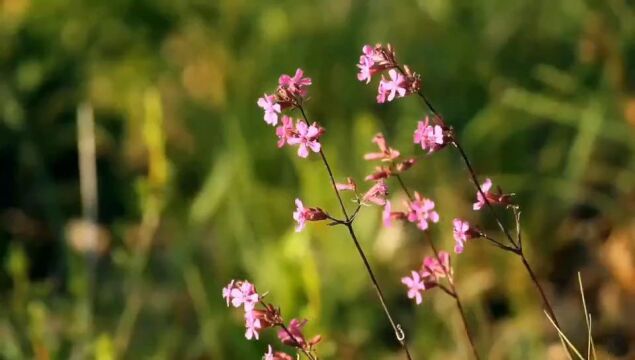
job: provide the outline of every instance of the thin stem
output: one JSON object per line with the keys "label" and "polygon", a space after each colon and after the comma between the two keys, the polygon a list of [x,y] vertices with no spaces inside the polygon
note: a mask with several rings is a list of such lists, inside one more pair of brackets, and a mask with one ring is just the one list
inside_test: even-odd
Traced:
{"label": "thin stem", "polygon": [[[400,325],[395,322],[386,304],[384,296],[366,255],[361,246],[358,240],[340,194],[337,188],[332,170],[322,148],[320,150],[320,156],[327,170],[332,187],[336,195],[342,211],[346,220],[345,225],[364,264],[366,271],[370,278],[383,310],[395,334],[396,338],[405,352],[408,360],[413,360],[405,341],[405,335]],[[300,104],[298,107],[305,121],[309,124],[309,121],[303,108]],[[357,214],[358,208],[355,213]]]}
{"label": "thin stem", "polygon": [[277,325],[280,326],[287,334],[293,341],[295,346],[303,352],[307,357],[308,358],[312,360],[316,359],[307,351],[303,348],[299,342],[293,335],[287,327],[282,323],[281,323]]}
{"label": "thin stem", "polygon": [[396,177],[402,188],[406,194],[407,194],[408,198],[412,200],[412,196],[411,194],[405,185],[405,184],[402,179],[400,175],[398,174],[393,175]]}
{"label": "thin stem", "polygon": [[544,306],[546,310],[549,314],[551,318],[558,327],[559,328],[560,326],[557,319],[554,311],[549,301],[533,270],[529,264],[522,250],[519,255],[535,286],[539,292],[542,298]]}

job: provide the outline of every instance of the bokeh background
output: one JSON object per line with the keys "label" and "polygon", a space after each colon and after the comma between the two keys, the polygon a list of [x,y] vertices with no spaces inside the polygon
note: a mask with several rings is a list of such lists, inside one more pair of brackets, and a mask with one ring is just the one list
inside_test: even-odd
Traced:
{"label": "bokeh background", "polygon": [[[265,124],[255,99],[274,89],[278,76],[302,67],[313,80],[307,112],[327,129],[323,144],[339,180],[349,175],[361,182],[374,165],[361,160],[376,132],[383,131],[393,146],[422,160],[404,177],[409,186],[436,200],[442,219],[431,234],[440,247],[452,249],[451,219],[459,215],[496,233],[490,220],[470,210],[474,195],[459,156],[450,149],[426,158],[411,142],[412,130],[426,111],[414,96],[381,106],[374,103],[376,88],[356,81],[356,65],[363,43],[392,42],[400,60],[422,74],[424,90],[457,131],[478,170],[515,194],[523,210],[523,234],[528,254],[571,340],[584,348],[586,332],[576,273],[581,270],[597,348],[604,359],[635,359],[635,5],[632,1],[456,0],[378,1],[116,0],[0,0],[0,357],[4,359],[126,358],[133,359],[258,359],[276,339],[270,331],[258,342],[246,340],[240,312],[226,308],[220,290],[231,279],[252,279],[287,316],[308,318],[307,333],[324,336],[318,352],[325,359],[401,359],[401,355],[345,229],[312,223],[300,234],[293,232],[293,199],[298,196],[308,204],[337,211],[337,205],[318,157],[300,160],[292,149],[276,149],[273,129]],[[457,280],[483,359],[564,359],[556,334],[542,313],[540,301],[518,259],[476,240],[454,261]],[[364,208],[355,225],[399,322],[405,327],[415,358],[468,359],[469,349],[453,302],[438,290],[427,293],[421,307],[409,301],[399,280],[428,253],[420,234],[408,227],[382,228],[378,208]],[[404,196],[395,190],[391,196],[397,202]]]}

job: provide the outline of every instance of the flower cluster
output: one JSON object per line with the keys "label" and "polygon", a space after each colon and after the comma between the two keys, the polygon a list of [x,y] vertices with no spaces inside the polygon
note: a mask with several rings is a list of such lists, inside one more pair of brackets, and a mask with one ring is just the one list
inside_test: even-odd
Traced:
{"label": "flower cluster", "polygon": [[397,97],[403,97],[419,91],[421,87],[421,81],[419,75],[413,72],[406,65],[402,69],[396,59],[396,55],[390,44],[385,46],[378,44],[373,47],[369,45],[364,45],[362,49],[362,54],[357,65],[358,69],[357,79],[364,82],[370,83],[372,76],[388,70],[388,79],[382,75],[378,89],[377,102],[382,103],[393,100]]}
{"label": "flower cluster", "polygon": [[492,184],[492,180],[487,177],[485,181],[480,187],[485,197],[478,190],[476,194],[477,200],[473,205],[473,210],[479,210],[488,203],[491,205],[511,205],[511,199],[514,194],[504,194],[499,186],[497,193],[491,192]]}
{"label": "flower cluster", "polygon": [[451,130],[446,126],[441,118],[435,116],[431,122],[430,117],[426,116],[424,120],[418,122],[417,128],[414,132],[413,141],[416,144],[420,144],[421,148],[431,153],[439,150],[446,146],[452,138]]}
{"label": "flower cluster", "polygon": [[276,127],[278,120],[278,116],[284,109],[298,106],[306,96],[307,92],[306,88],[312,84],[312,80],[304,75],[302,69],[297,69],[294,77],[284,74],[279,77],[278,86],[274,94],[269,95],[265,93],[257,102],[258,106],[264,110],[264,119],[266,123]]}
{"label": "flower cluster", "polygon": [[453,234],[455,241],[455,248],[454,246],[455,253],[459,254],[463,252],[466,242],[471,239],[481,237],[481,231],[477,228],[471,226],[467,221],[457,218],[453,219]]}
{"label": "flower cluster", "polygon": [[[237,308],[242,307],[245,315],[245,325],[246,329],[245,336],[248,340],[255,339],[259,339],[259,332],[267,328],[276,327],[280,328],[277,335],[282,344],[291,346],[308,353],[313,351],[313,347],[322,340],[320,334],[307,341],[302,331],[303,326],[306,324],[307,320],[292,319],[287,326],[285,326],[279,309],[271,304],[265,304],[262,300],[264,296],[257,293],[254,285],[246,280],[239,281],[231,280],[229,284],[222,289],[222,296],[226,300],[227,306],[232,306]],[[282,360],[291,360],[295,358],[283,352],[274,352],[269,344],[267,354],[266,352],[263,359]],[[260,304],[260,308],[255,307]]]}
{"label": "flower cluster", "polygon": [[449,253],[442,251],[438,253],[438,257],[427,256],[423,260],[421,268],[417,271],[411,271],[411,277],[406,276],[401,279],[401,281],[408,289],[408,298],[415,299],[415,302],[418,306],[422,301],[422,292],[433,288],[439,285],[440,280],[447,277],[452,282],[452,269],[450,265],[450,258]]}

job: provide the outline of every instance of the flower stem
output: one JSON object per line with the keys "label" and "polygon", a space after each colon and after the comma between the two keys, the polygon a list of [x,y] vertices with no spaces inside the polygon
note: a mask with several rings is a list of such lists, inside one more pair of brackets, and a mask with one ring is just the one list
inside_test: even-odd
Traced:
{"label": "flower stem", "polygon": [[299,342],[293,335],[290,331],[283,323],[279,323],[278,326],[280,326],[294,342],[294,346],[301,350],[309,360],[316,360],[314,356],[303,348],[301,344]]}
{"label": "flower stem", "polygon": [[[386,304],[384,296],[366,255],[359,242],[356,235],[340,194],[337,189],[334,176],[323,150],[321,149],[319,153],[324,164],[327,170],[332,187],[336,195],[343,214],[347,222],[345,225],[364,264],[366,271],[370,278],[383,310],[395,334],[397,340],[405,352],[407,359],[412,360],[412,357],[406,344],[404,332],[399,324],[395,323],[389,309]],[[298,106],[305,121],[309,123],[308,119],[302,106]]]}

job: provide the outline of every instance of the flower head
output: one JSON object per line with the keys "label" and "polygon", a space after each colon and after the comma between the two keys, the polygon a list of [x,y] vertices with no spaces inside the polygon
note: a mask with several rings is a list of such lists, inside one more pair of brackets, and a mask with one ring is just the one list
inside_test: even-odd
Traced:
{"label": "flower head", "polygon": [[426,288],[419,273],[415,271],[411,271],[412,277],[403,277],[401,280],[402,283],[405,284],[408,289],[408,298],[412,299],[414,298],[417,305],[422,302],[422,296],[421,292],[425,290]]}
{"label": "flower head", "polygon": [[507,205],[511,204],[511,197],[515,194],[503,194],[499,187],[498,193],[491,192],[492,182],[490,178],[486,178],[485,182],[480,186],[485,198],[478,189],[476,194],[477,200],[473,205],[473,210],[479,210],[488,203],[491,205]]}
{"label": "flower head", "polygon": [[319,208],[305,208],[301,200],[295,198],[296,210],[293,214],[293,218],[297,223],[296,232],[299,232],[303,230],[306,221],[316,221],[323,220],[328,218],[325,212]]}
{"label": "flower head", "polygon": [[345,183],[336,183],[336,189],[339,191],[356,191],[357,187],[355,182],[351,177],[347,177],[347,182]]}
{"label": "flower head", "polygon": [[383,74],[378,88],[377,103],[383,103],[387,101],[392,101],[396,97],[404,97],[406,94],[406,87],[407,85],[405,77],[395,69],[392,69],[388,71],[389,79],[384,79]]}
{"label": "flower head", "polygon": [[290,116],[283,115],[281,119],[282,124],[276,128],[276,135],[279,139],[277,145],[280,149],[288,140],[290,138],[295,136],[294,131],[294,127],[293,120]]}
{"label": "flower head", "polygon": [[302,334],[302,329],[308,321],[305,320],[292,319],[287,327],[287,331],[283,329],[278,331],[278,338],[283,344],[292,346],[299,347],[305,350],[308,350],[321,341],[321,336],[319,335],[315,336],[308,341],[306,339],[303,333]]}
{"label": "flower head", "polygon": [[256,317],[252,311],[245,311],[245,325],[246,329],[245,336],[250,341],[252,338],[259,339],[259,331],[262,327],[259,319]]}
{"label": "flower head", "polygon": [[452,276],[452,270],[450,266],[450,257],[448,252],[444,251],[440,251],[438,254],[438,258],[433,256],[429,256],[424,258],[421,270],[422,275],[433,278],[437,282],[441,279],[447,276]]}
{"label": "flower head", "polygon": [[258,99],[257,103],[260,108],[264,109],[264,119],[266,123],[273,126],[277,125],[278,120],[278,116],[281,112],[281,108],[280,104],[276,103],[276,98],[274,95],[270,95],[264,94],[264,96]]}
{"label": "flower head", "polygon": [[382,206],[384,205],[386,201],[385,198],[388,192],[388,188],[386,184],[382,179],[373,185],[363,196],[361,200],[363,204],[364,203],[371,203]]}
{"label": "flower head", "polygon": [[454,249],[457,254],[459,254],[463,252],[465,244],[469,239],[475,238],[480,236],[480,232],[477,228],[472,228],[468,222],[458,218],[453,219],[453,235],[456,243]]}
{"label": "flower head", "polygon": [[422,196],[417,192],[414,193],[414,198],[411,202],[407,203],[409,210],[407,217],[408,221],[415,223],[420,230],[426,230],[429,226],[428,221],[435,223],[439,221],[439,217],[438,213],[434,210],[435,206],[435,202]]}
{"label": "flower head", "polygon": [[407,214],[403,212],[393,212],[391,202],[387,200],[384,207],[382,214],[382,216],[383,222],[385,227],[391,227],[392,225],[392,221],[395,220],[402,220],[407,218]]}
{"label": "flower head", "polygon": [[440,125],[432,125],[428,117],[426,117],[424,121],[419,121],[417,128],[414,133],[413,138],[414,143],[419,144],[423,150],[428,150],[429,153],[442,149],[448,143],[445,141],[444,128]]}
{"label": "flower head", "polygon": [[246,281],[239,281],[234,284],[229,283],[233,285],[229,294],[229,297],[233,306],[237,308],[237,307],[244,306],[245,311],[249,312],[254,309],[254,307],[260,299],[259,295],[256,291],[255,286],[251,283],[245,280]]}
{"label": "flower head", "polygon": [[286,138],[286,142],[291,145],[299,145],[298,150],[298,156],[305,158],[308,156],[310,150],[317,153],[321,150],[321,144],[318,142],[323,130],[315,123],[309,126],[305,122],[300,120],[296,123],[295,136]]}
{"label": "flower head", "polygon": [[298,68],[295,73],[293,77],[288,75],[284,74],[279,77],[279,88],[286,90],[288,92],[295,97],[304,97],[306,94],[306,87],[311,85],[312,81],[310,77],[305,77],[302,69]]}
{"label": "flower head", "polygon": [[380,134],[375,135],[372,142],[376,143],[379,148],[379,152],[373,153],[368,153],[364,155],[364,160],[372,160],[391,161],[400,156],[400,152],[388,146],[386,142],[385,138],[383,134],[379,133]]}
{"label": "flower head", "polygon": [[358,80],[369,83],[373,75],[385,70],[396,67],[397,63],[395,58],[395,54],[390,44],[385,47],[380,44],[374,46],[364,45],[362,49],[362,54],[357,65],[359,71],[357,75]]}

